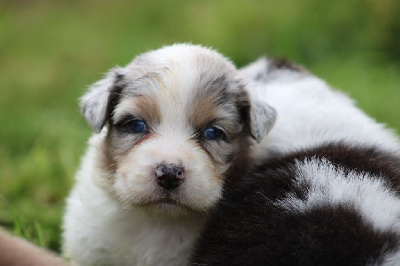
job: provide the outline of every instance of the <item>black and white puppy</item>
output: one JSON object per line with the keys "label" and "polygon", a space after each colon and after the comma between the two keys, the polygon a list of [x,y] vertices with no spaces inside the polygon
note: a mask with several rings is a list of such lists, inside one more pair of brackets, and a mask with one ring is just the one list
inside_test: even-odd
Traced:
{"label": "black and white puppy", "polygon": [[74,264],[89,265],[186,265],[194,242],[203,228],[209,212],[221,198],[223,184],[232,180],[247,168],[248,157],[252,157],[250,146],[261,141],[274,124],[276,111],[267,105],[251,98],[241,75],[230,61],[211,49],[189,44],[179,44],[146,53],[135,58],[128,66],[111,70],[104,79],[94,84],[81,100],[82,112],[97,134],[90,139],[88,149],[76,178],[76,183],[68,199],[63,225],[63,252]]}
{"label": "black and white puppy", "polygon": [[192,258],[193,265],[400,265],[400,142],[394,134],[361,112],[348,97],[331,89],[322,81],[296,66],[283,61],[262,59],[241,71],[254,80],[252,93],[265,100],[277,110],[279,117],[276,124],[261,145],[257,146],[257,158],[262,158],[257,167],[245,175],[236,183],[225,190],[223,198],[217,205],[197,245]]}

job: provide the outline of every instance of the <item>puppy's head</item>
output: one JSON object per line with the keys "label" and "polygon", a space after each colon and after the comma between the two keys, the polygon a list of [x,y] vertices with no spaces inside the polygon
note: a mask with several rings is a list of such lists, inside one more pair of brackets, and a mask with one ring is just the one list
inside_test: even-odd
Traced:
{"label": "puppy's head", "polygon": [[181,44],[167,47],[140,55],[126,67],[112,69],[104,79],[94,84],[81,100],[82,112],[95,131],[99,132],[106,126],[101,152],[103,156],[103,170],[107,171],[109,190],[124,206],[171,214],[178,212],[203,212],[213,206],[220,197],[224,180],[237,159],[247,146],[250,138],[261,141],[273,125],[275,118],[275,111],[267,105],[251,100],[247,91],[234,66],[224,57],[212,50],[194,45]]}

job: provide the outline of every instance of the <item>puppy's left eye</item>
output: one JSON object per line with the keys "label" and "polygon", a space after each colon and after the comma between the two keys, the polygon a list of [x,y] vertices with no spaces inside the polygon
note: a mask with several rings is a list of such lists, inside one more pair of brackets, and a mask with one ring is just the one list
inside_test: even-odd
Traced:
{"label": "puppy's left eye", "polygon": [[203,135],[206,139],[213,140],[219,139],[224,137],[225,135],[225,134],[222,130],[215,127],[209,127],[204,130]]}

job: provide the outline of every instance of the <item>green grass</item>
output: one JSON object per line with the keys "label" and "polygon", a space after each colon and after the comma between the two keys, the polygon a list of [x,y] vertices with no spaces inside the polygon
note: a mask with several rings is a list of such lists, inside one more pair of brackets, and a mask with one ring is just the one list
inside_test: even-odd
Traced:
{"label": "green grass", "polygon": [[271,1],[210,1],[162,1],[64,1],[0,1],[0,196],[0,224],[17,234],[45,247],[58,251],[59,247],[61,218],[65,199],[73,182],[73,177],[91,131],[79,114],[77,99],[88,85],[100,78],[106,70],[118,64],[125,65],[138,53],[176,42],[192,42],[211,46],[228,56],[240,66],[250,62],[259,56],[267,54],[286,57],[302,64],[316,74],[352,96],[367,113],[400,132],[400,86],[399,49],[400,43],[399,0],[322,2],[318,0],[300,1],[293,0]]}

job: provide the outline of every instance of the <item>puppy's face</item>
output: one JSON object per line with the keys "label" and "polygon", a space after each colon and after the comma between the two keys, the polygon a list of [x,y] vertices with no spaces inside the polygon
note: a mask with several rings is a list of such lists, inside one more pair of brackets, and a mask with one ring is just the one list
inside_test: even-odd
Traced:
{"label": "puppy's face", "polygon": [[216,52],[198,46],[186,45],[175,45],[141,55],[126,67],[112,70],[105,79],[93,85],[91,89],[82,99],[83,113],[95,130],[99,132],[105,123],[107,127],[102,149],[102,169],[106,171],[111,193],[127,208],[138,207],[149,211],[167,213],[207,211],[220,198],[223,183],[229,170],[248,143],[249,135],[259,141],[272,126],[275,116],[274,109],[251,101],[243,83],[232,64]]}

